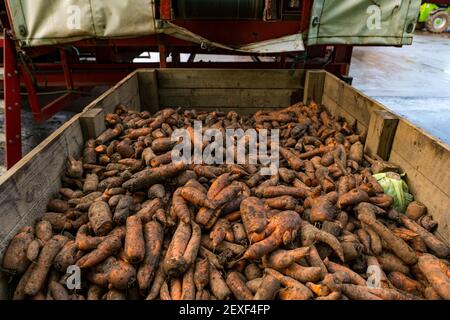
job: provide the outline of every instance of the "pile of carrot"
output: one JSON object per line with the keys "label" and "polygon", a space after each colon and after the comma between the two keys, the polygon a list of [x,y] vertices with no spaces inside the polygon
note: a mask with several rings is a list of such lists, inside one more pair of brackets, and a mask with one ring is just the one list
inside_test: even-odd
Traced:
{"label": "pile of carrot", "polygon": [[[80,158],[70,158],[61,179],[59,194],[48,203],[47,210],[33,226],[27,226],[13,237],[2,259],[2,269],[11,279],[11,298],[18,300],[138,300],[228,300],[307,300],[389,300],[450,299],[450,247],[432,233],[437,227],[425,206],[415,200],[404,212],[394,211],[392,199],[371,175],[391,165],[365,157],[363,147],[364,136],[356,133],[355,125],[331,116],[316,103],[307,106],[300,104],[281,110],[240,117],[236,112],[202,112],[167,109],[155,113],[130,111],[121,106],[114,113],[104,116],[107,130],[96,139],[87,141]],[[194,121],[201,121],[204,128],[227,129],[279,129],[280,168],[274,176],[260,175],[261,164],[223,165],[191,165],[172,162],[171,151],[177,143],[170,138],[175,129],[185,128],[192,133]],[[79,287],[74,287],[74,270],[81,270]]]}

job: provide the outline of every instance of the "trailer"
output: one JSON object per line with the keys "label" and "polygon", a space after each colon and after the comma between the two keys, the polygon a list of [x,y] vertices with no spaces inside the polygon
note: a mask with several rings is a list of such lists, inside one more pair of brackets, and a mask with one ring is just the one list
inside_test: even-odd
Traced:
{"label": "trailer", "polygon": [[[32,223],[45,213],[48,200],[57,193],[60,186],[60,175],[65,169],[67,156],[79,156],[86,140],[95,137],[104,130],[103,116],[123,104],[133,110],[146,110],[153,112],[168,106],[200,110],[210,110],[235,111],[241,113],[252,113],[265,108],[277,109],[301,101],[307,103],[312,100],[322,104],[332,115],[356,122],[358,131],[368,133],[364,151],[371,155],[377,155],[399,166],[406,174],[406,180],[415,199],[424,203],[439,225],[437,235],[448,244],[450,240],[450,196],[449,192],[450,178],[450,147],[399,116],[394,114],[383,105],[368,97],[335,76],[323,70],[308,70],[232,70],[182,69],[146,69],[135,71],[93,102],[54,133],[21,160],[0,179],[0,207],[3,213],[0,218],[0,257],[4,253],[6,246],[19,229]],[[7,285],[4,278],[1,287],[4,299],[7,295]]]}

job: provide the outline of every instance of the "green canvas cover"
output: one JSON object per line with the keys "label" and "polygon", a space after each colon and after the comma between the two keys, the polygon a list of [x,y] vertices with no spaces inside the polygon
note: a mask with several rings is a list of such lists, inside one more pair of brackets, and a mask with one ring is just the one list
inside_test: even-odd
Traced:
{"label": "green canvas cover", "polygon": [[271,53],[304,51],[303,38],[301,33],[286,36],[281,38],[235,47],[229,47],[225,45],[212,42],[181,27],[171,23],[157,20],[155,14],[155,1],[151,0],[9,0],[8,2],[13,22],[14,33],[21,46],[28,47],[62,44],[84,39],[100,39],[129,38],[162,33],[178,38],[196,43],[205,48],[221,48],[243,52],[254,53]]}
{"label": "green canvas cover", "polygon": [[37,46],[62,44],[84,39],[105,39],[137,37],[162,33],[200,44],[204,47],[216,47],[245,52],[258,53],[271,53],[303,51],[305,37],[308,45],[327,44],[372,45],[396,45],[411,44],[412,34],[419,12],[420,0],[314,0],[310,29],[308,33],[303,35],[299,33],[272,40],[230,48],[225,45],[211,42],[183,28],[168,22],[164,22],[156,20],[154,0],[9,0],[8,4],[12,18],[14,33],[21,46]]}
{"label": "green canvas cover", "polygon": [[309,45],[341,44],[350,45],[407,45],[412,43],[413,34],[419,13],[421,0],[315,0],[311,17],[307,43]]}
{"label": "green canvas cover", "polygon": [[117,0],[10,0],[8,2],[12,17],[15,34],[24,46],[52,45],[90,38],[116,38],[133,37],[154,34],[156,30],[153,0],[135,0],[129,1]]}

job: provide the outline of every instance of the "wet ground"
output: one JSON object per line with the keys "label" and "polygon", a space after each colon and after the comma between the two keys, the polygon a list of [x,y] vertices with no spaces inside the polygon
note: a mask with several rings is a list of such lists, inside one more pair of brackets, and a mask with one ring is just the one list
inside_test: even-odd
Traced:
{"label": "wet ground", "polygon": [[428,132],[450,145],[450,33],[436,35],[422,32],[416,34],[413,45],[400,48],[387,47],[379,47],[355,48],[350,73],[353,78],[353,86],[382,103],[396,113],[405,117]]}
{"label": "wet ground", "polygon": [[[33,119],[31,112],[27,111],[22,113],[22,136],[23,142],[22,147],[22,151],[24,155],[26,154],[34,148],[41,142],[44,140],[53,132],[69,119],[77,113],[64,111],[59,113],[45,123],[41,125],[36,124]],[[3,114],[0,114],[0,157],[3,163],[5,156],[5,144],[4,135]],[[5,172],[5,168],[0,165],[0,176]]]}
{"label": "wet ground", "polygon": [[[353,85],[365,93],[381,102],[396,113],[406,117],[433,135],[450,145],[450,33],[439,35],[434,35],[427,33],[417,33],[412,46],[405,46],[401,48],[379,47],[355,48],[351,70],[351,75],[354,79]],[[22,116],[23,155],[27,153],[36,146],[61,125],[73,116],[75,112],[67,111],[61,112],[42,125],[36,125],[29,110],[26,106]],[[0,107],[0,176],[4,171],[4,143],[3,106],[1,100]],[[76,104],[80,107],[85,106],[106,88],[96,89],[93,95]]]}
{"label": "wet ground", "polygon": [[[25,155],[32,150],[63,124],[83,109],[91,101],[98,97],[106,88],[95,88],[91,94],[76,101],[64,111],[58,113],[50,119],[42,124],[37,124],[34,119],[25,99],[23,99],[22,122],[22,153]],[[4,127],[4,109],[3,100],[0,100],[0,177],[6,170],[4,166],[5,160],[5,150]]]}

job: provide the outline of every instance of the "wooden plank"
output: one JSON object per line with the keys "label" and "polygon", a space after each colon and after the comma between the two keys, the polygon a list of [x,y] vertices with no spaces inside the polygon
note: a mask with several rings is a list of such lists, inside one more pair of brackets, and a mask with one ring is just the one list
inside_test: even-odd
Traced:
{"label": "wooden plank", "polygon": [[367,129],[369,126],[371,112],[377,110],[389,110],[379,103],[363,94],[359,91],[339,79],[333,75],[327,73],[324,86],[324,94],[328,95],[330,99],[334,101],[338,105],[357,120],[358,124]]}
{"label": "wooden plank", "polygon": [[[417,168],[416,164],[411,163],[411,159],[407,159],[404,155],[400,155],[396,150],[391,150],[390,162],[400,166],[407,174],[405,179],[409,187],[410,191],[414,196],[415,200],[419,201],[426,205],[428,211],[433,217],[438,224],[437,234],[450,246],[450,196],[448,190],[449,183],[447,179],[447,189],[442,190],[440,186],[437,185],[440,181],[431,180],[427,175],[423,174],[421,170]],[[437,169],[436,172],[440,172]]]}
{"label": "wooden plank", "polygon": [[327,110],[334,116],[340,118],[338,117],[344,118],[347,122],[352,124],[356,122],[356,129],[359,134],[367,132],[368,128],[368,127],[364,125],[360,122],[350,113],[339,105],[326,93],[325,92],[322,98],[322,103]]}
{"label": "wooden plank", "polygon": [[322,104],[322,99],[324,91],[325,79],[326,75],[326,71],[322,70],[308,70],[306,74],[303,103],[306,105],[313,101],[319,104]]}
{"label": "wooden plank", "polygon": [[123,105],[127,106],[131,110],[141,111],[141,101],[139,93],[139,80],[136,71],[126,77],[122,80],[116,85],[107,91],[98,98],[88,105],[85,109],[86,110],[94,108],[102,108],[105,114],[109,113],[114,112],[119,105]]}
{"label": "wooden plank", "polygon": [[327,73],[325,78],[324,85],[324,91],[323,89],[324,94],[328,95],[330,99],[340,106],[342,105],[342,100],[343,88],[345,84],[345,83],[341,81],[336,77],[328,73]]}
{"label": "wooden plank", "polygon": [[[213,107],[207,106],[209,107],[195,107],[196,112],[209,112],[214,111],[227,113],[233,111],[241,115],[252,115],[261,110],[263,108],[256,107]],[[263,107],[264,111],[272,111],[279,110],[279,108],[277,107],[266,107],[268,108],[264,108]],[[182,109],[193,109],[191,108],[186,108],[182,107]]]}
{"label": "wooden plank", "polygon": [[345,108],[357,118],[364,126],[368,127],[369,125],[371,112],[377,110],[387,110],[384,106],[372,99],[363,94],[350,85],[344,83],[343,90],[342,98],[342,102],[341,107]]}
{"label": "wooden plank", "polygon": [[398,125],[392,148],[391,155],[389,161],[401,167],[407,174],[407,180],[412,192],[416,198],[427,206],[429,211],[440,224],[439,231],[446,239],[450,241],[450,162],[450,147],[428,134],[405,119],[401,119]]}
{"label": "wooden plank", "polygon": [[447,194],[450,195],[450,147],[413,125],[403,118],[399,123],[393,145],[392,150],[400,155],[413,165],[413,167],[420,171],[432,181]]}
{"label": "wooden plank", "polygon": [[158,80],[158,71],[154,69],[148,70],[146,69],[138,70],[137,76],[138,74],[139,90],[140,96],[141,110],[146,110],[154,113],[158,111],[160,106],[159,105]]}
{"label": "wooden plank", "polygon": [[82,130],[84,139],[87,140],[91,139],[95,139],[102,133],[106,130],[104,109],[99,108],[96,108],[85,111],[80,117],[80,123]]}
{"label": "wooden plank", "polygon": [[226,108],[235,107],[256,107],[260,108],[273,107],[287,107],[292,103],[291,99],[295,91],[291,89],[203,89],[168,89],[160,88],[159,93],[160,106],[183,107],[189,108],[206,107],[217,108],[222,107]]}
{"label": "wooden plank", "polygon": [[224,88],[265,89],[269,88],[274,89],[296,89],[303,88],[305,74],[305,70],[297,70],[293,71],[287,70],[267,70],[263,69],[249,70],[217,69],[158,69],[158,81],[160,88],[168,89],[171,88]]}
{"label": "wooden plank", "polygon": [[376,110],[371,113],[367,137],[365,145],[365,151],[369,156],[373,156],[377,155],[386,161],[389,160],[389,156],[392,148],[392,144],[394,139],[397,127],[399,121],[398,117],[391,113],[387,111],[381,110]]}
{"label": "wooden plank", "polygon": [[[424,132],[407,121],[403,119],[398,124],[397,132],[393,144],[392,149],[415,169],[419,171],[425,176],[450,197],[450,147]],[[400,162],[395,164],[401,165]]]}

